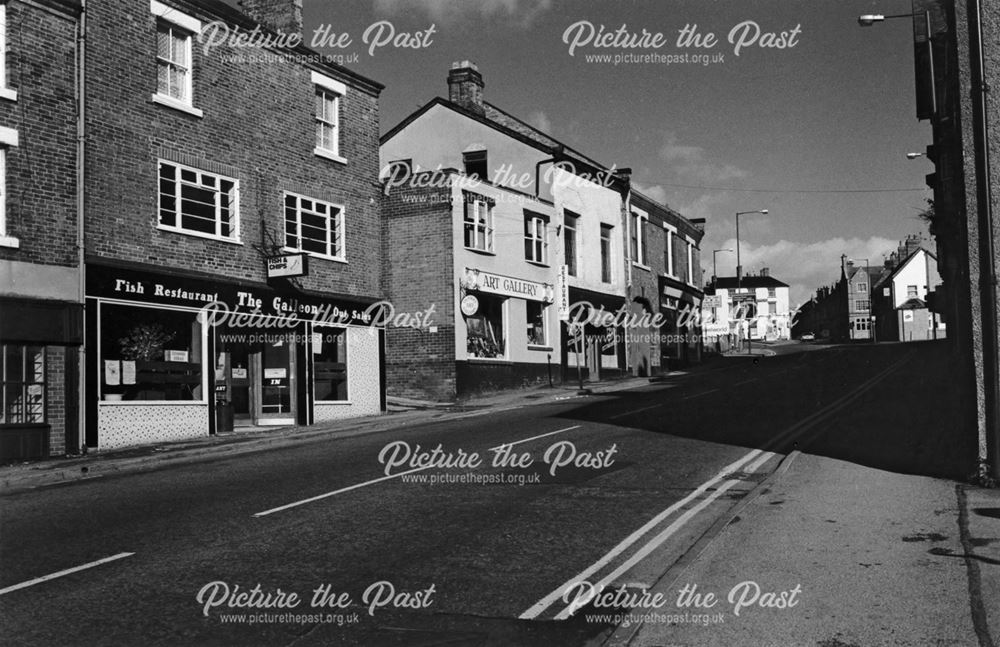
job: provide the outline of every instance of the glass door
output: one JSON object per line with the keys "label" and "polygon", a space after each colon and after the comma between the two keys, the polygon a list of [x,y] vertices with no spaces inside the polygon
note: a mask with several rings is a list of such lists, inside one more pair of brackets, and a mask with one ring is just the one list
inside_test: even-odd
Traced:
{"label": "glass door", "polygon": [[256,381],[260,396],[257,416],[259,424],[294,424],[296,417],[295,376],[295,341],[282,339],[263,344],[256,363],[259,368]]}

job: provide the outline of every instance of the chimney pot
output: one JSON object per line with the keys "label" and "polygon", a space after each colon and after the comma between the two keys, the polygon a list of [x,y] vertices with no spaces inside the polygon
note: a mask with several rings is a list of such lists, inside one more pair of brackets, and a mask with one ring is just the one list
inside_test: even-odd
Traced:
{"label": "chimney pot", "polygon": [[262,25],[274,31],[286,34],[295,34],[301,37],[303,32],[302,5],[302,0],[239,0],[239,6],[243,12]]}
{"label": "chimney pot", "polygon": [[475,64],[467,60],[459,62],[453,62],[447,78],[449,90],[449,100],[469,110],[481,115],[485,113],[483,102],[483,90],[485,86],[482,75]]}

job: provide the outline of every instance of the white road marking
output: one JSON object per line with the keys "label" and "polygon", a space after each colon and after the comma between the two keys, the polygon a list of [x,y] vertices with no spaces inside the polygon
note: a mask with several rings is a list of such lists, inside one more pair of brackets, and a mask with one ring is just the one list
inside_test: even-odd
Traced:
{"label": "white road marking", "polygon": [[124,552],[118,554],[78,566],[60,571],[24,582],[1,589],[0,590],[0,595],[2,595],[48,581],[74,573],[101,565],[107,563],[129,557],[136,553]]}
{"label": "white road marking", "polygon": [[761,450],[754,449],[736,461],[723,468],[715,476],[704,483],[685,497],[661,512],[641,527],[628,536],[606,554],[586,569],[555,589],[530,608],[520,615],[520,619],[532,619],[536,617],[558,600],[570,586],[585,580],[591,575],[605,566],[665,519],[700,496],[706,491],[727,476],[735,472],[746,463],[762,454]]}
{"label": "white road marking", "polygon": [[[688,510],[619,566],[595,583],[592,590],[595,595],[610,583],[614,581],[644,559],[691,519],[732,487],[740,483],[740,479],[729,479],[707,497],[694,507]],[[565,620],[581,607],[586,605],[590,600],[592,595],[578,602],[575,600],[558,614],[554,619]],[[770,452],[766,452],[746,468],[746,473],[753,473],[775,455]]]}
{"label": "white road marking", "polygon": [[497,451],[505,447],[510,447],[546,437],[562,433],[579,428],[580,428],[580,425],[574,425],[569,427],[565,428],[513,442],[503,444],[499,446],[491,448],[489,451]]}
{"label": "white road marking", "polygon": [[708,394],[713,393],[718,391],[718,389],[712,389],[710,390],[691,395],[684,398],[685,400],[703,396]]}
{"label": "white road marking", "polygon": [[[397,478],[436,467],[432,464],[424,467],[416,468],[402,472],[388,475],[352,485],[319,495],[253,514],[252,517],[262,517],[325,499],[333,496]],[[493,451],[506,446],[512,446],[575,429],[581,425],[575,425],[566,428],[505,444],[489,450]]]}

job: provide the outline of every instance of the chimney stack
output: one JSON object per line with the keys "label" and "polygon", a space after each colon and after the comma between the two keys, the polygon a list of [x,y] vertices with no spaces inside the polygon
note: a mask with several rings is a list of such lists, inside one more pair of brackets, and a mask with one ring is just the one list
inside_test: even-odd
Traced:
{"label": "chimney stack", "polygon": [[769,268],[767,267],[763,267],[760,272],[760,276],[764,277],[768,277],[769,275]]}
{"label": "chimney stack", "polygon": [[471,111],[481,115],[485,113],[485,109],[483,105],[483,95],[484,83],[483,78],[475,64],[466,60],[459,62],[453,62],[447,78],[449,89],[449,100]]}
{"label": "chimney stack", "polygon": [[250,17],[265,27],[277,32],[302,36],[303,30],[302,7],[302,0],[239,0],[240,9]]}

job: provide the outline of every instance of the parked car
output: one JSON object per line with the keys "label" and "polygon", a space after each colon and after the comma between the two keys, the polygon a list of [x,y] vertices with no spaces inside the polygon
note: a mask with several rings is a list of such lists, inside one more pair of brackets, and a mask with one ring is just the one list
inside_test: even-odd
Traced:
{"label": "parked car", "polygon": [[810,332],[806,332],[801,335],[800,338],[801,341],[815,341],[815,337],[814,333]]}

